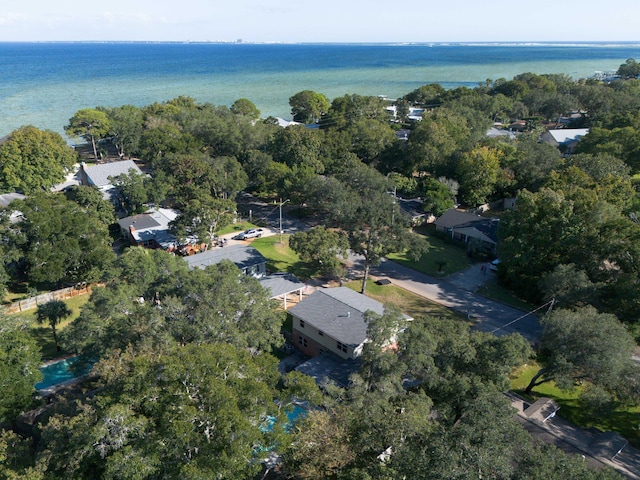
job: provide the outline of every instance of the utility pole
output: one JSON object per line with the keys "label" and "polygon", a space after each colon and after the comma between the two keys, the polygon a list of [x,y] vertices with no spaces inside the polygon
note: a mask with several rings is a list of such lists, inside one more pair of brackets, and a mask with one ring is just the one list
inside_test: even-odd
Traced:
{"label": "utility pole", "polygon": [[283,233],[282,224],[282,206],[291,200],[289,199],[288,199],[283,202],[281,198],[280,197],[279,210],[279,226],[280,244],[282,244],[283,243],[282,238]]}

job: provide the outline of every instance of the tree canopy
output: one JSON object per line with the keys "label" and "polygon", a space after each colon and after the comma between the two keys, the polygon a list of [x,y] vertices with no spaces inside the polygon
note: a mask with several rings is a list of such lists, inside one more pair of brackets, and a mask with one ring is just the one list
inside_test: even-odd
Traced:
{"label": "tree canopy", "polygon": [[98,140],[107,135],[110,129],[110,124],[108,116],[105,112],[95,109],[82,109],[77,112],[69,120],[69,124],[64,127],[66,133],[72,137],[81,137],[90,142],[93,149],[94,159],[98,159],[98,154],[96,145]]}
{"label": "tree canopy", "polygon": [[72,148],[68,146],[61,136],[54,132],[40,130],[32,126],[26,126],[12,132],[6,141],[0,145],[0,189],[4,192],[11,192],[20,191],[27,194],[48,189],[58,183],[62,183],[76,161],[76,155]]}

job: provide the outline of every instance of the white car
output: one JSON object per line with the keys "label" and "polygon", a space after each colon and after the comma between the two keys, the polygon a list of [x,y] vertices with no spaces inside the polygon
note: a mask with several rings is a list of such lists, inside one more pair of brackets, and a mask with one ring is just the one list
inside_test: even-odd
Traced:
{"label": "white car", "polygon": [[498,270],[498,265],[500,264],[500,260],[498,259],[496,259],[491,262],[490,261],[489,269],[495,272],[496,271]]}
{"label": "white car", "polygon": [[240,240],[245,240],[251,238],[259,238],[261,237],[263,233],[263,229],[262,228],[259,228],[255,229],[249,229],[242,232],[234,237],[233,238],[233,239]]}

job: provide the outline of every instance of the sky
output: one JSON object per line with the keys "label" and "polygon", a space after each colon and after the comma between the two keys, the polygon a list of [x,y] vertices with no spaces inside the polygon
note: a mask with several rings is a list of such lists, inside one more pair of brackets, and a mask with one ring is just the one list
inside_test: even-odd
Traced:
{"label": "sky", "polygon": [[74,0],[1,0],[0,5],[0,41],[235,41],[240,39],[246,42],[512,42],[547,41],[571,42],[578,41],[640,41],[640,31],[637,27],[640,11],[639,0],[617,0],[610,2],[599,0],[560,0],[556,2],[493,2],[473,0],[406,0],[398,2],[377,0],[189,0],[92,0],[85,2]]}

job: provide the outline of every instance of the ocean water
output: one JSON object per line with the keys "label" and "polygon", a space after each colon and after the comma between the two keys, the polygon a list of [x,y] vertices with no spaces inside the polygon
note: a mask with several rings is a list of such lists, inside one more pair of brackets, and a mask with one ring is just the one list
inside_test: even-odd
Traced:
{"label": "ocean water", "polygon": [[477,85],[487,79],[510,78],[522,72],[566,74],[574,78],[590,77],[596,71],[613,71],[628,58],[640,58],[640,44],[451,44],[368,45],[358,44],[205,44],[155,43],[0,43],[0,137],[25,124],[63,133],[63,127],[78,109],[100,106],[110,107],[127,104],[142,106],[171,99],[182,95],[218,105],[230,105],[238,98],[247,98],[254,102],[264,116],[291,117],[288,99],[297,92],[308,89],[323,93],[331,99],[346,94],[401,96],[424,84],[438,82],[446,88]]}

